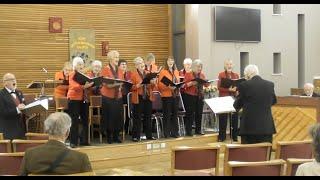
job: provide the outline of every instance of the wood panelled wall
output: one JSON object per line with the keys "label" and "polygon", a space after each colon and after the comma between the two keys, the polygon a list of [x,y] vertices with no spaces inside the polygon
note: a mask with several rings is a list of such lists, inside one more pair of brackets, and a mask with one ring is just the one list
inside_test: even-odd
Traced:
{"label": "wood panelled wall", "polygon": [[[171,24],[170,6],[168,5],[110,5],[101,5],[97,4],[91,5],[79,5],[29,4],[25,5],[21,4],[12,4],[8,5],[2,4],[0,12],[0,74],[2,79],[3,73],[10,72],[15,74],[18,81],[18,86],[26,93],[41,92],[37,90],[26,89],[26,85],[33,80],[45,80],[47,75],[40,70],[44,67],[48,70],[48,77],[54,78],[54,73],[61,70],[64,62],[69,60],[69,29],[94,29],[96,36],[96,58],[106,63],[106,57],[101,55],[101,41],[109,41],[110,45],[110,50],[118,50],[120,53],[120,59],[125,59],[129,61],[129,69],[133,68],[133,58],[139,56],[144,56],[150,52],[155,53],[157,64],[163,65],[165,59],[171,52],[170,32]],[[62,17],[63,21],[63,33],[49,33],[48,26],[49,17],[53,16]]]}

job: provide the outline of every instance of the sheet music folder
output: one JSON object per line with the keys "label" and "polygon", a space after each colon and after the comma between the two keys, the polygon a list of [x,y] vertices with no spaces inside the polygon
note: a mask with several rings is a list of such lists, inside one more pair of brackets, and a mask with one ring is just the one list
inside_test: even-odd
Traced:
{"label": "sheet music folder", "polygon": [[236,112],[235,108],[233,106],[234,101],[235,101],[232,96],[226,96],[224,97],[216,97],[204,100],[206,103],[215,114],[228,113],[232,112]]}
{"label": "sheet music folder", "polygon": [[241,82],[246,81],[244,78],[238,79],[234,79],[222,78],[221,81],[220,86],[224,88],[230,88],[231,86],[236,87],[238,87]]}
{"label": "sheet music folder", "polygon": [[161,82],[167,86],[173,86],[177,88],[179,88],[186,82],[174,83],[169,79],[165,76],[161,79]]}
{"label": "sheet music folder", "polygon": [[158,73],[149,73],[147,74],[146,75],[144,79],[143,78],[142,84],[150,84],[150,81],[158,76]]}
{"label": "sheet music folder", "polygon": [[45,99],[40,99],[33,102],[25,106],[26,107],[22,110],[21,111],[28,116],[31,116],[32,114],[39,113],[45,111],[47,111],[49,108],[49,101],[46,97]]}
{"label": "sheet music folder", "polygon": [[63,80],[46,80],[44,81],[32,81],[29,85],[28,83],[27,88],[32,89],[44,88],[42,87],[44,86],[46,88],[54,88],[58,85],[59,85],[63,84]]}
{"label": "sheet music folder", "polygon": [[86,82],[90,82],[88,83],[94,82],[94,86],[100,86],[102,82],[102,78],[104,77],[99,76],[101,77],[98,77],[92,78],[86,75],[81,72],[76,71],[76,72],[73,79],[77,82],[82,85],[85,85]]}

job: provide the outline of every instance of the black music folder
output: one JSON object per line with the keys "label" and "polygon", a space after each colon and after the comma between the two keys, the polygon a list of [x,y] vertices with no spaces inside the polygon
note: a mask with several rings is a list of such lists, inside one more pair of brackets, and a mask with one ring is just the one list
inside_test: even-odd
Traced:
{"label": "black music folder", "polygon": [[165,76],[161,79],[161,82],[167,86],[173,86],[177,88],[179,88],[186,82],[174,83],[169,79]]}
{"label": "black music folder", "polygon": [[124,83],[123,84],[126,88],[131,89],[131,88],[133,85],[133,83],[132,82],[119,79],[108,78],[106,77],[101,77],[101,82],[108,84],[120,83]]}
{"label": "black music folder", "polygon": [[223,88],[238,87],[241,82],[246,81],[244,78],[238,79],[234,79],[222,78],[221,81],[220,86]]}
{"label": "black music folder", "polygon": [[150,84],[150,81],[158,76],[159,73],[149,73],[147,74],[146,75],[144,79],[143,78],[142,84]]}
{"label": "black music folder", "polygon": [[75,75],[74,76],[74,80],[80,84],[83,85],[85,85],[86,82],[90,82],[88,83],[94,82],[94,86],[100,86],[102,82],[102,77],[98,77],[92,78],[80,72],[76,71]]}

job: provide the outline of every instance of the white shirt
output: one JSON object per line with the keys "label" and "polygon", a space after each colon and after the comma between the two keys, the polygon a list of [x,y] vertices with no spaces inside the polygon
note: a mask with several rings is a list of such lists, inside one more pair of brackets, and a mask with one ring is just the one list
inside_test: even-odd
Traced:
{"label": "white shirt", "polygon": [[[14,89],[13,91],[9,89],[6,87],[5,88],[12,97],[16,99],[17,97],[18,96],[14,93],[10,93],[15,91]],[[19,107],[16,107],[18,115],[19,114],[22,112],[17,108]]]}
{"label": "white shirt", "polygon": [[309,162],[299,165],[296,172],[296,176],[320,176],[320,163],[315,161],[311,162]]}

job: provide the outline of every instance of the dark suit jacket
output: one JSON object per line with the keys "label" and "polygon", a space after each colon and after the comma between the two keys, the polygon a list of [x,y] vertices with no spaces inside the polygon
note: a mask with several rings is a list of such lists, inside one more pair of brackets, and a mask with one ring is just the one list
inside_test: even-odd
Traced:
{"label": "dark suit jacket", "polygon": [[62,175],[65,174],[70,174],[86,172],[92,171],[91,165],[87,155],[83,153],[72,150],[68,149],[64,144],[58,141],[53,140],[49,140],[46,144],[31,148],[26,151],[20,169],[20,175],[37,174],[46,174],[45,170],[46,171],[49,167],[57,158],[60,154],[67,150],[69,150],[69,152],[59,165],[53,172],[52,174]]}
{"label": "dark suit jacket", "polygon": [[[320,95],[313,92],[312,97],[320,97]],[[302,95],[303,96],[307,96],[304,92]]]}
{"label": "dark suit jacket", "polygon": [[251,80],[245,81],[240,84],[238,88],[239,92],[239,95],[234,102],[234,106],[237,111],[243,108],[242,117],[240,124],[240,130],[239,135],[271,135],[276,133],[275,127],[271,111],[271,106],[277,102],[274,90],[274,85],[271,81],[264,80],[259,76],[254,76]]}
{"label": "dark suit jacket", "polygon": [[[16,105],[10,93],[4,88],[0,91],[0,132],[4,133],[5,140],[6,139],[14,139],[23,138],[25,134],[25,130],[23,122],[20,114],[17,113]],[[22,92],[18,90],[16,90],[16,94],[21,103],[25,102],[24,101],[24,98]]]}

